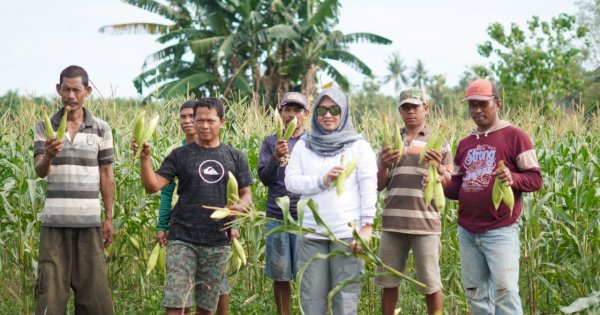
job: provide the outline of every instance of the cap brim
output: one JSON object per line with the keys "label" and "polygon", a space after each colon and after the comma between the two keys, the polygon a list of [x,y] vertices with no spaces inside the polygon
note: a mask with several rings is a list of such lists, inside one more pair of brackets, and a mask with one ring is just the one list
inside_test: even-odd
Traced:
{"label": "cap brim", "polygon": [[305,110],[309,110],[308,109],[307,105],[305,105],[295,101],[283,101],[280,106],[285,106],[296,105],[301,107],[305,109]]}
{"label": "cap brim", "polygon": [[401,106],[408,103],[418,105],[422,105],[425,103],[421,100],[416,98],[408,98],[403,100],[402,100],[399,105],[400,106]]}
{"label": "cap brim", "polygon": [[467,97],[462,101],[487,101],[491,100],[495,98],[494,96],[473,95]]}

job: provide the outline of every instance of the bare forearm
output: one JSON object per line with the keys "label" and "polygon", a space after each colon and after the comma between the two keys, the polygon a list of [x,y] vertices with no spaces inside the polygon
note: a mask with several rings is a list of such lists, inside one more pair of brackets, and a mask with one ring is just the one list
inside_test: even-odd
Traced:
{"label": "bare forearm", "polygon": [[252,195],[250,186],[247,187],[241,188],[239,192],[240,194],[240,199],[245,207],[248,208],[252,207]]}
{"label": "bare forearm", "polygon": [[50,167],[52,161],[51,159],[47,159],[46,155],[38,155],[37,157],[36,155],[35,171],[37,176],[41,178],[45,178],[48,175]]}
{"label": "bare forearm", "polygon": [[377,175],[377,189],[378,191],[382,191],[387,186],[389,179],[389,172],[388,168],[384,167],[383,167],[378,170]]}
{"label": "bare forearm", "polygon": [[105,220],[112,220],[113,209],[114,193],[114,178],[111,178],[104,183],[102,183],[100,188],[101,190],[102,199],[105,211]]}
{"label": "bare forearm", "polygon": [[141,163],[141,175],[142,183],[146,191],[151,194],[158,191],[168,184],[168,181],[164,180],[165,183],[162,183],[158,176],[154,171],[152,167],[152,163],[149,157],[143,157],[140,159]]}
{"label": "bare forearm", "polygon": [[110,166],[105,166],[101,168],[100,177],[100,190],[105,211],[105,221],[109,221],[112,220],[113,209],[114,193],[114,174]]}

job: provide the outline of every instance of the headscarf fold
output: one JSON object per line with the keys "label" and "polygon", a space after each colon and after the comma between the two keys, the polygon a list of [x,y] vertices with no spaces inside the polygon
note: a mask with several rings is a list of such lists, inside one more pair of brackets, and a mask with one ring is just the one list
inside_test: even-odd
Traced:
{"label": "headscarf fold", "polygon": [[[332,87],[324,90],[320,93],[313,107],[313,114],[311,119],[312,131],[307,135],[306,142],[306,147],[320,156],[335,156],[345,151],[347,147],[357,140],[364,139],[363,135],[357,134],[353,126],[349,111],[347,96],[340,90],[336,87]],[[322,100],[325,96],[329,97],[337,105],[341,107],[341,112],[340,123],[336,130],[330,131],[326,131],[319,125],[316,110]]]}

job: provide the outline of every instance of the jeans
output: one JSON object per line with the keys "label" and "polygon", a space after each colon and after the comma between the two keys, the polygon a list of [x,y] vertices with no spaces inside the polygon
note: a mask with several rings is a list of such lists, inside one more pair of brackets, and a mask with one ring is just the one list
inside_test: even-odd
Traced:
{"label": "jeans", "polygon": [[[297,240],[296,235],[285,232],[281,232],[267,236],[266,241],[266,261],[265,274],[274,281],[290,281],[295,277],[297,269],[297,249],[296,245]],[[274,229],[282,225],[283,223],[274,221],[266,223],[265,234]]]}
{"label": "jeans", "polygon": [[458,231],[459,245],[462,267],[462,280],[466,296],[471,306],[472,314],[476,315],[483,314],[508,314],[512,315],[523,314],[519,293],[518,283],[520,250],[519,232],[518,223],[512,225],[492,230],[482,233],[472,233],[459,226]]}

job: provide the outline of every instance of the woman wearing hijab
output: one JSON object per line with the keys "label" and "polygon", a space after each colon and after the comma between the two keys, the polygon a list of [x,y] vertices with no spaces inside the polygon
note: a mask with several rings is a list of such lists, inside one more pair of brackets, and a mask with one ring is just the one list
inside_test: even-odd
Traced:
{"label": "woman wearing hijab", "polygon": [[[352,239],[353,229],[357,229],[360,235],[366,242],[370,241],[377,197],[377,172],[376,157],[370,145],[363,136],[356,133],[352,124],[346,95],[335,87],[324,90],[318,97],[314,107],[315,111],[311,119],[312,131],[306,138],[299,140],[292,153],[285,175],[285,183],[288,191],[302,195],[301,200],[310,198],[318,204],[319,214],[336,237],[350,244],[350,248],[334,243],[325,238],[315,234],[306,234],[298,239],[298,267],[302,268],[313,257],[318,254],[326,255],[335,250],[361,252],[360,245]],[[355,255],[348,256],[339,254],[327,259],[318,259],[311,263],[303,275],[300,291],[302,308],[305,315],[320,315],[327,314],[327,294],[344,280],[356,278],[364,273],[364,262]],[[360,283],[353,283],[345,287],[333,297],[333,315],[356,314],[360,290]],[[342,155],[345,163],[358,159],[358,167],[346,178],[344,193],[338,196],[333,184],[338,175],[344,170],[341,166]],[[311,211],[304,211],[303,227],[314,229],[318,232],[323,232],[322,228],[318,226]]]}

